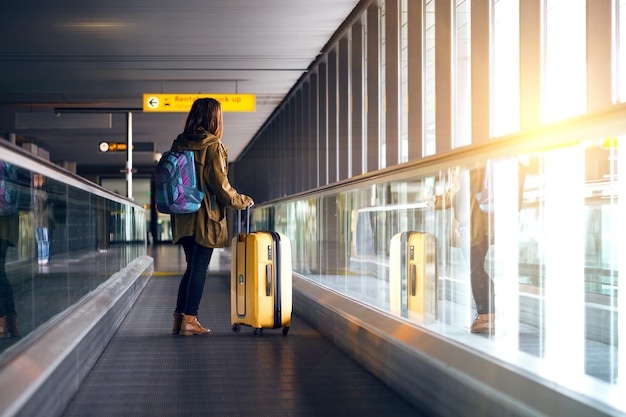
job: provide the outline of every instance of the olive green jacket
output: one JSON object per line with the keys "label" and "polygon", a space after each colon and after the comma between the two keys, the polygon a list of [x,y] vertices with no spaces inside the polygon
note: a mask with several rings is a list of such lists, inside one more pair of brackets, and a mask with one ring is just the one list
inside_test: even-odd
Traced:
{"label": "olive green jacket", "polygon": [[252,199],[248,196],[238,193],[230,184],[228,178],[228,160],[227,149],[220,139],[206,131],[195,135],[185,134],[179,135],[173,143],[172,150],[193,150],[199,187],[206,189],[203,201],[198,212],[187,214],[171,215],[172,224],[173,242],[177,244],[182,237],[195,236],[195,242],[205,247],[214,248],[226,247],[229,243],[225,207],[232,207],[236,209],[243,209],[252,204]]}

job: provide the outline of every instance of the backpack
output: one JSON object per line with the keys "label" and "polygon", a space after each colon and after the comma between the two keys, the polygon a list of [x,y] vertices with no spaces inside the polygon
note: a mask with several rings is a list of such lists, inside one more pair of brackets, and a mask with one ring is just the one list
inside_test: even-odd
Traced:
{"label": "backpack", "polygon": [[171,150],[165,152],[158,163],[155,172],[155,193],[156,207],[159,212],[166,214],[184,214],[198,212],[206,190],[198,190],[194,154],[192,150]]}
{"label": "backpack", "polygon": [[0,160],[0,215],[5,216],[13,214],[17,211],[17,199],[18,195],[17,182],[17,167],[7,162]]}

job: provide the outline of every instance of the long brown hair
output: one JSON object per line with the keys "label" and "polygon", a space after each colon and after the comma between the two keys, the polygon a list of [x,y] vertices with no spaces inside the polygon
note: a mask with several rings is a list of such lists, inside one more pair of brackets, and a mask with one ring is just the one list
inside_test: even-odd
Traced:
{"label": "long brown hair", "polygon": [[212,98],[200,98],[194,102],[186,121],[184,131],[185,134],[197,134],[200,130],[204,130],[215,135],[216,137],[221,138],[223,130],[222,112],[220,103],[216,100]]}

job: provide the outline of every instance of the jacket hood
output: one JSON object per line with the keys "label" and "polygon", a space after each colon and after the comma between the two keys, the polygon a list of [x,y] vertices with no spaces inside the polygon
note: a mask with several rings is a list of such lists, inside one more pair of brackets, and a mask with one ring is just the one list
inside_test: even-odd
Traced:
{"label": "jacket hood", "polygon": [[204,132],[196,134],[179,134],[174,143],[175,146],[184,148],[192,150],[201,149],[212,143],[218,142],[219,138],[212,134],[207,132]]}

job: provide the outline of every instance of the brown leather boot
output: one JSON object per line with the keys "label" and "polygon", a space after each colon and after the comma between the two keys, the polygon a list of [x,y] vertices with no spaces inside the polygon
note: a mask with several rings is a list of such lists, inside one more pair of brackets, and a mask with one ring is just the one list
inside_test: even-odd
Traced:
{"label": "brown leather boot", "polygon": [[173,313],[173,318],[172,335],[177,335],[180,333],[183,319],[183,317],[182,313],[175,313],[177,312]]}
{"label": "brown leather boot", "polygon": [[19,337],[21,336],[17,325],[17,319],[16,315],[7,315],[5,318],[5,323],[7,332],[9,333],[11,337]]}
{"label": "brown leather boot", "polygon": [[181,329],[181,335],[187,336],[191,336],[195,334],[199,335],[206,334],[210,333],[210,329],[202,327],[198,321],[196,316],[182,314],[183,318],[183,321]]}
{"label": "brown leather boot", "polygon": [[488,314],[478,314],[471,327],[471,333],[495,333],[495,316],[492,312]]}
{"label": "brown leather boot", "polygon": [[5,317],[0,317],[0,338],[4,338],[7,337],[7,333],[8,333],[6,324],[6,320]]}

